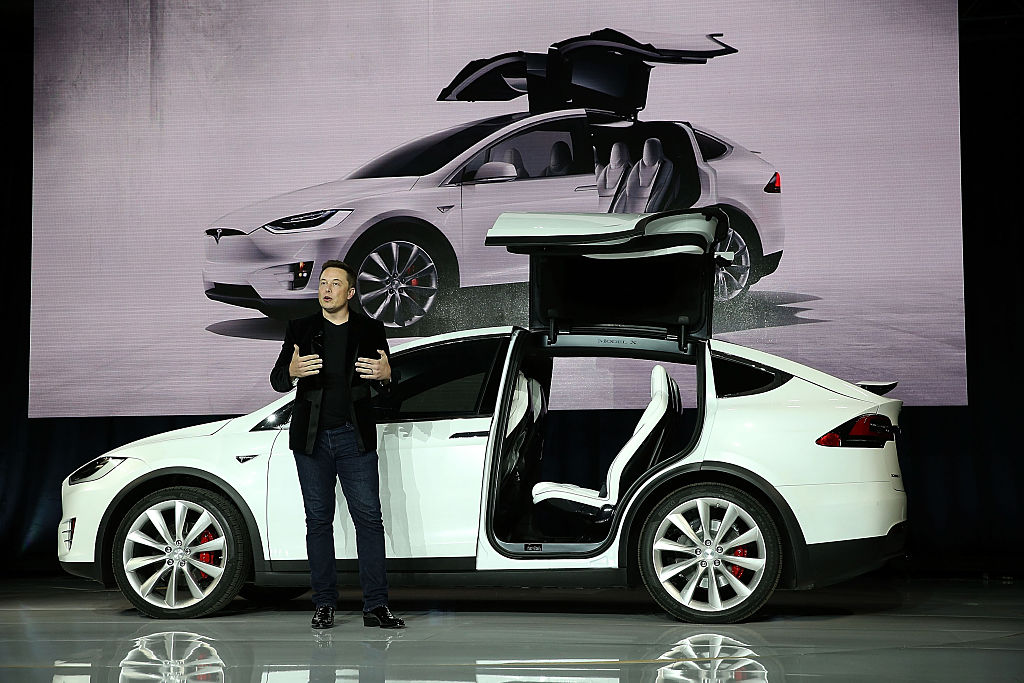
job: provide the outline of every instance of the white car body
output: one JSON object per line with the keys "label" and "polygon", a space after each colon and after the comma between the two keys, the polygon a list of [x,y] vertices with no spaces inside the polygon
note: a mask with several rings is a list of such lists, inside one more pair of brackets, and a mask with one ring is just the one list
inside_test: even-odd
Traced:
{"label": "white car body", "polygon": [[[699,486],[742,492],[727,508],[764,507],[764,512],[745,534],[777,526],[781,587],[808,587],[845,578],[878,566],[902,548],[907,510],[895,441],[901,402],[785,359],[708,337],[710,317],[695,310],[679,334],[652,333],[649,325],[598,327],[547,320],[528,329],[513,327],[454,332],[404,344],[393,349],[392,363],[399,373],[389,398],[382,398],[381,410],[398,417],[378,423],[382,507],[391,576],[442,575],[455,582],[621,583],[636,575],[637,553],[662,501]],[[58,557],[67,570],[110,583],[122,556],[127,564],[162,560],[158,542],[145,541],[158,555],[139,555],[114,544],[118,527],[130,522],[132,505],[159,490],[188,486],[218,494],[241,514],[249,542],[246,581],[265,586],[305,585],[308,580],[302,499],[285,429],[294,392],[248,415],[153,436],[119,448],[86,465],[63,482]],[[535,474],[525,482],[534,489],[534,502],[514,503],[507,472],[530,472],[514,436],[525,410],[515,410],[526,375],[549,398],[554,380],[535,369],[563,358],[643,358],[694,368],[695,427],[686,447],[676,451],[666,441],[652,441],[651,460],[614,495],[569,485],[560,505],[592,535],[569,540],[549,537],[542,531],[498,531],[500,515],[533,517],[541,503]],[[487,239],[544,258],[576,259],[573,263],[646,267],[651,259],[669,258],[709,273],[724,231],[719,211],[626,216],[503,215]],[[456,415],[401,412],[418,393],[402,394],[421,368],[452,365],[432,361],[440,354],[463,360],[478,354],[489,371],[479,381],[477,408]],[[351,572],[356,556],[354,527],[340,496],[334,528],[338,567]],[[676,617],[730,620],[747,615],[738,592],[734,610],[711,599]],[[721,578],[723,587],[766,565],[724,554],[721,547],[711,560],[734,564],[733,578]],[[868,447],[841,425],[884,423]],[[709,315],[712,297],[706,286],[693,298]],[[758,380],[745,389],[734,378],[737,371],[757,374]],[[656,543],[675,552],[686,543],[658,537]],[[721,518],[715,544],[734,520],[728,512]],[[760,552],[769,557],[773,531],[766,529]],[[555,243],[584,256],[550,254]],[[550,271],[571,279],[571,262]],[[157,616],[174,616],[173,603],[155,610]],[[704,494],[695,504],[707,506],[718,495]],[[136,528],[154,512],[137,513]],[[573,316],[587,316],[584,301]],[[701,524],[713,531],[704,509]]]}

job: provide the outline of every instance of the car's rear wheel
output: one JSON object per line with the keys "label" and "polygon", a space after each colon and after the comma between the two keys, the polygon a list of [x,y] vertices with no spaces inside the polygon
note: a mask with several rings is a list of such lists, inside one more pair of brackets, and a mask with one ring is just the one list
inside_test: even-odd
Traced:
{"label": "car's rear wheel", "polygon": [[120,521],[113,544],[112,559],[115,578],[122,593],[143,613],[158,618],[189,618],[202,616],[218,611],[237,595],[247,577],[250,560],[245,531],[240,514],[233,504],[221,495],[195,487],[171,487],[156,491],[142,498]]}
{"label": "car's rear wheel", "polygon": [[644,582],[655,601],[670,614],[679,620],[698,623],[731,623],[748,618],[764,605],[775,589],[781,569],[782,550],[777,530],[771,517],[759,502],[741,490],[721,484],[700,484],[685,487],[669,495],[652,510],[645,523],[639,542],[639,565]]}
{"label": "car's rear wheel", "polygon": [[377,230],[361,238],[350,251],[346,260],[357,272],[355,303],[362,312],[384,323],[386,327],[405,328],[414,325],[436,309],[441,298],[457,287],[458,273],[455,257],[448,245],[421,229],[409,225]]}
{"label": "car's rear wheel", "polygon": [[751,282],[752,270],[751,247],[740,231],[730,227],[722,244],[718,247],[718,251],[730,251],[734,253],[732,264],[718,266],[715,274],[714,287],[715,302],[732,301],[741,298],[748,290]]}

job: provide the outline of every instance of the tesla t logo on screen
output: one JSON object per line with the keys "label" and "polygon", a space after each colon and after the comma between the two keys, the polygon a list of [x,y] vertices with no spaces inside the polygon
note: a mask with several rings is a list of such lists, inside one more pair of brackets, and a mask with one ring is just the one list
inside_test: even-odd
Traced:
{"label": "tesla t logo on screen", "polygon": [[219,244],[221,237],[223,233],[223,229],[219,228],[218,228],[214,230],[214,234],[215,244]]}

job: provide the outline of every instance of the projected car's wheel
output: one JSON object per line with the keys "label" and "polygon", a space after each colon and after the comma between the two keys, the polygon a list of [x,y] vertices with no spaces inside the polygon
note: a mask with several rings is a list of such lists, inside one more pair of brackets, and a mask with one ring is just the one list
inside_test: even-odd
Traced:
{"label": "projected car's wheel", "polygon": [[687,486],[671,494],[655,507],[645,522],[639,545],[639,564],[644,582],[655,601],[671,615],[682,621],[706,623],[731,623],[745,619],[761,608],[774,591],[781,569],[781,546],[774,522],[761,504],[743,491],[718,483]]}
{"label": "projected car's wheel", "polygon": [[411,228],[387,230],[387,235],[376,233],[378,237],[361,239],[349,253],[348,261],[357,271],[356,294],[355,299],[358,306],[367,315],[381,321],[388,327],[404,328],[415,324],[436,308],[439,300],[446,292],[454,289],[457,277],[454,259],[447,247]]}
{"label": "projected car's wheel", "polygon": [[219,610],[236,596],[247,576],[250,560],[242,518],[232,503],[220,495],[196,487],[171,487],[149,494],[132,507],[120,522],[113,545],[113,570],[120,590],[142,613],[159,618],[188,618],[206,615]]}
{"label": "projected car's wheel", "polygon": [[718,266],[716,271],[714,285],[715,302],[734,301],[747,292],[751,283],[751,250],[742,234],[730,226],[725,241],[716,250],[721,251],[730,251],[734,253],[732,264]]}

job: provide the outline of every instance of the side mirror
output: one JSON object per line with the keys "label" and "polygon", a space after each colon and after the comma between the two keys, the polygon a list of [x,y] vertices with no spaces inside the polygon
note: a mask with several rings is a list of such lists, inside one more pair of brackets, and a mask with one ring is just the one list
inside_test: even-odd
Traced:
{"label": "side mirror", "polygon": [[515,166],[511,163],[495,161],[491,161],[483,164],[476,172],[472,181],[483,182],[491,182],[511,180],[516,179],[518,176]]}

